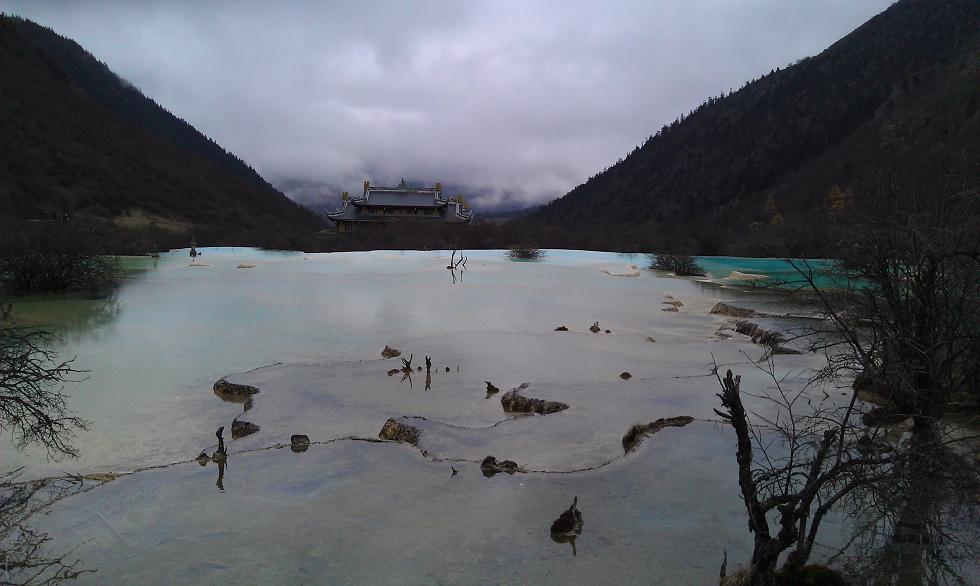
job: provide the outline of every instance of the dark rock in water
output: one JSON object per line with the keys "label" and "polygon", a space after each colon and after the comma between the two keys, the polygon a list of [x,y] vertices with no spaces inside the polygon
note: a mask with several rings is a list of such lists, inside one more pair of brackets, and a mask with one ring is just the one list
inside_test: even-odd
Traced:
{"label": "dark rock in water", "polygon": [[553,413],[568,409],[568,405],[560,402],[541,400],[521,396],[518,392],[522,389],[527,388],[526,383],[517,388],[507,392],[501,398],[501,403],[505,412],[528,413],[535,413],[544,415]]}
{"label": "dark rock in water", "polygon": [[241,384],[231,383],[222,378],[215,382],[213,386],[213,392],[223,400],[227,401],[243,403],[252,395],[259,393],[259,389],[253,386]]}
{"label": "dark rock in water", "polygon": [[605,334],[610,334],[611,332],[611,330],[607,329],[605,330],[604,331]]}
{"label": "dark rock in water", "polygon": [[588,329],[593,333],[599,333],[601,330],[599,326],[599,322],[597,321]]}
{"label": "dark rock in water", "polygon": [[750,317],[756,314],[754,310],[736,307],[734,306],[719,302],[711,309],[709,313],[730,316],[730,317],[743,318]]}
{"label": "dark rock in water", "polygon": [[559,331],[564,332],[568,331],[568,328],[565,326],[563,325],[558,327],[553,331]]}
{"label": "dark rock in water", "polygon": [[628,372],[624,372],[619,375],[621,379],[625,380],[629,380],[633,376]]}
{"label": "dark rock in water", "polygon": [[562,513],[559,518],[552,523],[550,530],[550,536],[555,542],[562,543],[571,543],[572,547],[573,555],[577,555],[575,543],[576,538],[581,534],[584,524],[581,512],[577,509],[577,497],[575,497],[570,508]]}
{"label": "dark rock in water", "polygon": [[481,463],[481,471],[485,477],[491,477],[498,473],[502,472],[512,475],[520,470],[517,464],[513,461],[509,460],[505,460],[498,462],[494,456],[487,456]]}
{"label": "dark rock in water", "polygon": [[379,434],[379,438],[386,440],[402,442],[418,446],[421,432],[415,427],[391,418],[387,420]]}
{"label": "dark rock in water", "polygon": [[401,351],[386,345],[381,354],[382,354],[383,358],[388,359],[400,356],[401,355]]}
{"label": "dark rock in water", "polygon": [[235,419],[232,424],[231,429],[233,439],[239,439],[255,433],[259,431],[260,427],[256,424],[249,422]]}
{"label": "dark rock in water", "polygon": [[390,369],[387,373],[387,374],[389,377],[401,372],[401,370],[396,368],[397,369]]}
{"label": "dark rock in water", "polygon": [[500,389],[492,384],[490,381],[484,381],[486,384],[486,399],[489,399],[493,395],[499,392]]}
{"label": "dark rock in water", "polygon": [[308,449],[311,444],[309,437],[305,435],[291,435],[290,446],[292,451],[297,453],[304,452]]}
{"label": "dark rock in water", "polygon": [[418,366],[417,369],[418,372],[421,372],[422,370],[422,366]]}
{"label": "dark rock in water", "polygon": [[665,307],[661,309],[662,311],[667,312],[678,312],[678,311],[677,307],[670,305],[672,306]]}
{"label": "dark rock in water", "polygon": [[861,418],[862,424],[868,427],[891,426],[901,423],[909,418],[909,415],[905,414],[896,413],[893,407],[874,407],[869,411],[863,414]]}
{"label": "dark rock in water", "polygon": [[450,372],[450,367],[445,367],[445,372],[448,373]]}
{"label": "dark rock in water", "polygon": [[678,417],[662,418],[647,424],[636,424],[629,429],[622,439],[622,443],[625,453],[628,453],[636,447],[644,437],[658,432],[666,427],[682,427],[694,421],[693,417],[687,416],[676,416]]}
{"label": "dark rock in water", "polygon": [[206,466],[206,465],[211,459],[206,453],[206,451],[202,451],[199,455],[195,460],[202,466]]}

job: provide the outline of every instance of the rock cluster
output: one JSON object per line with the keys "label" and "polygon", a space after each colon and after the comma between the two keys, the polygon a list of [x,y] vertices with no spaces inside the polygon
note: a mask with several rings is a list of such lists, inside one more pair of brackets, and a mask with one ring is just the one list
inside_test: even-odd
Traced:
{"label": "rock cluster", "polygon": [[754,310],[736,307],[734,306],[719,302],[710,311],[711,314],[716,314],[739,318],[743,318],[750,317],[756,314]]}
{"label": "rock cluster", "polygon": [[261,428],[256,424],[251,422],[235,419],[232,424],[231,429],[233,439],[238,439],[258,432]]}
{"label": "rock cluster", "polygon": [[417,446],[419,446],[421,432],[415,427],[391,418],[387,420],[379,434],[380,439],[408,443]]}
{"label": "rock cluster", "polygon": [[782,345],[786,340],[780,332],[766,329],[754,322],[744,319],[736,321],[735,332],[749,336],[753,343],[769,346],[772,354],[802,354],[799,350]]}
{"label": "rock cluster", "polygon": [[651,435],[667,427],[682,427],[694,421],[693,417],[687,416],[676,416],[678,417],[660,418],[653,422],[645,424],[637,424],[631,427],[624,436],[622,440],[622,444],[625,452],[628,453],[636,447],[644,437]]}
{"label": "rock cluster", "polygon": [[231,383],[222,378],[215,382],[213,386],[214,393],[223,400],[228,401],[243,403],[252,395],[259,393],[259,389],[253,386],[241,384]]}
{"label": "rock cluster", "polygon": [[520,470],[517,464],[513,461],[509,460],[505,460],[498,462],[494,456],[487,456],[481,463],[481,470],[484,476],[491,477],[498,473],[502,472],[512,475]]}
{"label": "rock cluster", "polygon": [[505,412],[526,413],[535,413],[543,415],[554,413],[567,409],[568,405],[560,402],[550,401],[525,397],[520,395],[519,391],[528,387],[524,384],[517,388],[511,390],[501,396],[501,403]]}
{"label": "rock cluster", "polygon": [[311,444],[309,437],[305,435],[298,435],[292,435],[290,441],[290,447],[292,451],[297,453],[306,451]]}

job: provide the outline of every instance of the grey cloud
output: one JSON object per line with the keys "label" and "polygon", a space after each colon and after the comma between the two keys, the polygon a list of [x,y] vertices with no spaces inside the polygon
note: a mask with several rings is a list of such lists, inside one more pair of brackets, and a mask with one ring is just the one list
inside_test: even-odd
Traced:
{"label": "grey cloud", "polygon": [[887,6],[888,0],[734,0],[602,2],[567,1],[423,2],[131,2],[96,0],[48,2],[0,2],[0,9],[30,18],[74,39],[147,94],[250,163],[291,196],[307,203],[335,202],[340,189],[355,190],[366,177],[383,184],[404,177],[427,182],[439,180],[464,192],[475,205],[487,208],[538,204],[560,195],[625,154],[664,124],[708,98],[803,56],[815,54]]}

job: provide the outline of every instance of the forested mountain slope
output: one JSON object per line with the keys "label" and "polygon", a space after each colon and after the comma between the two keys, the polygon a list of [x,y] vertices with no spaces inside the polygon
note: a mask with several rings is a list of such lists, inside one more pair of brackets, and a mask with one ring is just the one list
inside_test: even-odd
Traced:
{"label": "forested mountain slope", "polygon": [[262,179],[253,169],[118,77],[76,43],[28,20],[0,15],[0,153],[0,217],[43,218],[68,214],[74,218],[98,219],[133,230],[150,231],[161,246],[183,243],[193,233],[202,244],[245,244],[302,247],[324,224],[317,215],[293,202]]}
{"label": "forested mountain slope", "polygon": [[885,168],[894,168],[907,180],[933,184],[942,174],[962,176],[964,184],[976,181],[980,127],[980,3],[975,0],[901,0],[818,55],[754,80],[731,94],[709,99],[701,107],[662,129],[624,159],[528,217],[524,231],[540,235],[541,245],[620,249],[674,249],[705,254],[763,254],[789,245],[815,255],[823,252],[821,221],[829,207],[843,207]]}

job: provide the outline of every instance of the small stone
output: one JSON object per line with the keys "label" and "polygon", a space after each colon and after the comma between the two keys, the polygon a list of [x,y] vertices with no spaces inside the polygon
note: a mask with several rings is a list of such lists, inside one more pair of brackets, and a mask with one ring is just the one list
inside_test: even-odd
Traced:
{"label": "small stone", "polygon": [[559,331],[564,332],[568,331],[568,330],[567,326],[562,325],[558,327],[553,331]]}
{"label": "small stone", "polygon": [[251,422],[243,421],[235,419],[232,424],[231,429],[233,439],[238,439],[258,432],[260,428],[258,425]]}
{"label": "small stone", "polygon": [[628,453],[636,447],[644,437],[658,432],[666,427],[682,427],[694,421],[693,417],[687,416],[676,416],[678,417],[660,418],[653,422],[645,424],[636,424],[629,429],[622,439],[622,443],[625,453]]}
{"label": "small stone", "polygon": [[291,450],[296,453],[305,452],[311,444],[309,437],[305,435],[298,435],[291,435],[290,446]]}
{"label": "small stone", "polygon": [[389,418],[386,422],[379,434],[379,438],[386,440],[403,442],[418,446],[421,432],[416,427],[400,422],[393,418]]}
{"label": "small stone", "polygon": [[215,382],[213,386],[213,392],[223,400],[233,402],[244,403],[251,395],[259,393],[259,389],[253,386],[241,384],[231,383],[222,378]]}
{"label": "small stone", "polygon": [[487,456],[481,463],[481,472],[487,477],[491,477],[498,473],[502,472],[512,475],[519,471],[521,471],[516,462],[509,460],[504,460],[499,462],[492,456]]}
{"label": "small stone", "polygon": [[628,372],[623,371],[620,375],[619,375],[621,379],[625,380],[629,380],[633,376]]}
{"label": "small stone", "polygon": [[519,389],[514,389],[504,394],[501,398],[501,403],[505,412],[534,413],[544,415],[558,412],[567,409],[569,405],[559,402],[542,400],[525,397],[519,394]]}
{"label": "small stone", "polygon": [[400,356],[401,355],[401,351],[386,345],[381,354],[382,354],[383,358],[388,359]]}

